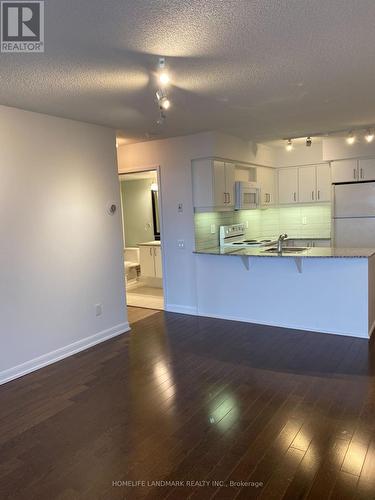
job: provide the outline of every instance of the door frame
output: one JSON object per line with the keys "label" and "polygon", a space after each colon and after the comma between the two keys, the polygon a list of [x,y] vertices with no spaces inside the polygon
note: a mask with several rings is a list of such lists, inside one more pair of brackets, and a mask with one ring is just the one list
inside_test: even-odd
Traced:
{"label": "door frame", "polygon": [[[120,176],[127,174],[145,172],[152,171],[156,171],[157,175],[158,191],[159,218],[160,230],[161,251],[162,265],[162,280],[164,303],[164,310],[166,310],[167,299],[168,295],[166,274],[166,266],[165,247],[164,243],[165,239],[164,237],[165,231],[164,232],[163,201],[163,195],[162,182],[161,169],[159,164],[152,164],[154,165],[135,166],[130,168],[122,169],[118,168],[118,173],[119,185],[120,183]],[[123,237],[124,245],[126,245],[124,229],[124,223],[123,225]],[[121,203],[122,205],[121,187],[120,185],[120,195]]]}

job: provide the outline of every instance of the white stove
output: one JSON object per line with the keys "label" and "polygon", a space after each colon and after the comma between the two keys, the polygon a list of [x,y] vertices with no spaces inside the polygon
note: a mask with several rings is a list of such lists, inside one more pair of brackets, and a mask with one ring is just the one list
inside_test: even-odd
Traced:
{"label": "white stove", "polygon": [[220,247],[225,247],[229,246],[242,248],[249,247],[260,247],[265,246],[270,244],[274,241],[270,239],[245,239],[245,226],[242,222],[238,224],[231,225],[225,226],[220,226],[219,239]]}

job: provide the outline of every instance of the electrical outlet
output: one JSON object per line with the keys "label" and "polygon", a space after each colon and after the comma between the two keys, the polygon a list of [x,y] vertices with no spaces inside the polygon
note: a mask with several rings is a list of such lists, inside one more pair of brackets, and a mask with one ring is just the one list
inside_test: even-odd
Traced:
{"label": "electrical outlet", "polygon": [[178,203],[178,213],[181,213],[179,214],[183,213],[183,203]]}
{"label": "electrical outlet", "polygon": [[102,304],[97,304],[96,303],[95,308],[96,317],[98,317],[102,315],[103,309]]}
{"label": "electrical outlet", "polygon": [[211,224],[211,226],[210,230],[211,234],[215,234],[216,232],[216,226],[215,224]]}
{"label": "electrical outlet", "polygon": [[177,244],[179,249],[183,249],[185,248],[185,244],[184,240],[177,240]]}
{"label": "electrical outlet", "polygon": [[305,225],[307,224],[307,218],[308,217],[304,216],[302,218],[302,224]]}

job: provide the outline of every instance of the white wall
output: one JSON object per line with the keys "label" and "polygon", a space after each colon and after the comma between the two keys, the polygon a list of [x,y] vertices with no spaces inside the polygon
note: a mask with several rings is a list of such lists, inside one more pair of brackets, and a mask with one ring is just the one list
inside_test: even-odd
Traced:
{"label": "white wall", "polygon": [[[0,106],[0,203],[1,207],[0,286],[0,383],[8,380],[128,329],[125,305],[122,246],[121,215],[120,210],[112,217],[106,211],[107,203],[112,200],[120,206],[119,184],[117,172],[114,132],[106,128]],[[103,315],[96,318],[94,306],[100,302],[103,306]]]}
{"label": "white wall", "polygon": [[276,167],[304,165],[324,162],[323,161],[323,141],[318,142],[313,140],[311,147],[306,147],[305,143],[293,143],[293,149],[287,152],[284,145],[273,148],[273,152],[274,164]]}
{"label": "white wall", "polygon": [[345,137],[332,137],[324,139],[323,144],[323,150],[322,152],[324,161],[328,161],[353,158],[375,157],[375,142],[367,144],[363,138],[359,138],[358,142],[357,142],[352,145],[347,144]]}

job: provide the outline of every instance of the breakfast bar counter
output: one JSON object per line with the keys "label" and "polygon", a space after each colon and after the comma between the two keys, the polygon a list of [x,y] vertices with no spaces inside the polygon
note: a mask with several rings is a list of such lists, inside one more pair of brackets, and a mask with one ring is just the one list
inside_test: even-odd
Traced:
{"label": "breakfast bar counter", "polygon": [[375,325],[375,248],[348,248],[310,247],[300,251],[285,248],[281,254],[263,247],[253,248],[214,247],[195,251],[197,288],[196,286],[198,315],[222,318],[296,329],[369,338]]}

